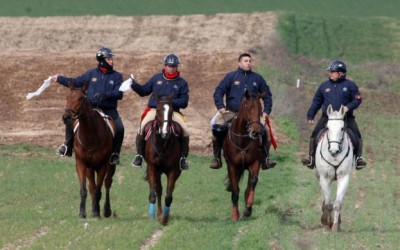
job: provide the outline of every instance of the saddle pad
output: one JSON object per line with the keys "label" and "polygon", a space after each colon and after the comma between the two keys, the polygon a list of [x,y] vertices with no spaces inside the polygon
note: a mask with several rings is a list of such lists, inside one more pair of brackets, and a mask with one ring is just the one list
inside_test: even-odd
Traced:
{"label": "saddle pad", "polygon": [[[148,122],[145,126],[143,130],[146,135],[145,138],[145,140],[148,140],[150,137],[153,130],[154,129],[150,129],[153,127],[153,128],[157,127],[157,121],[153,120],[153,121]],[[181,126],[177,123],[173,121],[172,124],[171,128],[171,132],[177,137],[181,137],[183,133]]]}

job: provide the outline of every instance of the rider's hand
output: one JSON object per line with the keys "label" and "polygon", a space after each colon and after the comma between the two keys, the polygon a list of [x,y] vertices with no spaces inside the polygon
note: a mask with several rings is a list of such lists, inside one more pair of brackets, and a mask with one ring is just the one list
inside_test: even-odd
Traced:
{"label": "rider's hand", "polygon": [[346,113],[350,110],[349,109],[347,106],[343,106],[344,113]]}
{"label": "rider's hand", "polygon": [[229,112],[230,111],[228,111],[224,108],[222,108],[218,110],[219,113],[223,115]]}
{"label": "rider's hand", "polygon": [[308,122],[311,126],[312,125],[314,124],[314,120],[308,120]]}
{"label": "rider's hand", "polygon": [[57,80],[58,74],[51,76],[51,81],[56,82],[57,82]]}

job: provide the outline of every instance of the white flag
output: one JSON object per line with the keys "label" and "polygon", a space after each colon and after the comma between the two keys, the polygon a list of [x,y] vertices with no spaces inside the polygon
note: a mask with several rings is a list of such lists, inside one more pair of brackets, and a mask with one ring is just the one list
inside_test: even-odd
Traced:
{"label": "white flag", "polygon": [[119,90],[120,91],[124,92],[128,92],[132,91],[131,85],[133,81],[134,77],[132,73],[131,76],[131,77],[123,82],[120,87]]}
{"label": "white flag", "polygon": [[34,91],[36,92],[29,93],[26,95],[26,99],[30,100],[33,96],[37,96],[41,94],[44,90],[50,86],[51,82],[51,76],[49,76],[43,83],[38,90]]}

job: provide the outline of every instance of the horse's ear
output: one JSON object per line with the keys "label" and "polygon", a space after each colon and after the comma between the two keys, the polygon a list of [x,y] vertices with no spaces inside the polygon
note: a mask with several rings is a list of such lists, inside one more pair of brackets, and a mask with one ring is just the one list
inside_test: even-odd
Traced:
{"label": "horse's ear", "polygon": [[327,115],[330,116],[332,114],[333,110],[332,105],[329,105],[327,109]]}
{"label": "horse's ear", "polygon": [[342,104],[339,110],[339,113],[342,115],[344,115],[345,111],[344,113],[344,107]]}
{"label": "horse's ear", "polygon": [[246,88],[244,95],[246,99],[249,99],[250,98],[250,94],[248,90]]}
{"label": "horse's ear", "polygon": [[69,89],[72,89],[70,90],[74,89],[74,84],[72,82],[68,84]]}
{"label": "horse's ear", "polygon": [[157,102],[160,98],[160,94],[159,96],[156,92],[153,92],[153,96],[157,99]]}
{"label": "horse's ear", "polygon": [[259,94],[259,98],[263,98],[267,95],[266,92],[262,92],[264,93]]}
{"label": "horse's ear", "polygon": [[174,92],[170,92],[172,93],[168,96],[168,100],[172,100],[174,96]]}
{"label": "horse's ear", "polygon": [[82,86],[82,90],[85,94],[88,88],[89,84],[85,84]]}

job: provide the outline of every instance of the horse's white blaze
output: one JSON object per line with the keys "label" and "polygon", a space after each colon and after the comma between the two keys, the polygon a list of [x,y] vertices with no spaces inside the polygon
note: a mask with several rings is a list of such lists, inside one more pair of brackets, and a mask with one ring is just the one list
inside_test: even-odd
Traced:
{"label": "horse's white blaze", "polygon": [[168,117],[169,109],[169,105],[166,104],[162,107],[164,107],[164,120],[162,128],[162,134],[165,135],[169,132],[167,131],[168,123]]}
{"label": "horse's white blaze", "polygon": [[[353,153],[353,147],[347,132],[343,132],[344,128],[344,118],[345,114],[342,107],[339,111],[333,111],[331,105],[328,109],[328,115],[329,119],[327,125],[328,132],[325,133],[319,142],[316,150],[315,161],[315,173],[319,181],[324,202],[327,207],[333,207],[333,222],[335,225],[339,225],[339,218],[343,200],[348,187],[351,173],[355,166],[355,159]],[[332,205],[331,196],[331,183],[337,179],[337,187],[336,198]]]}

